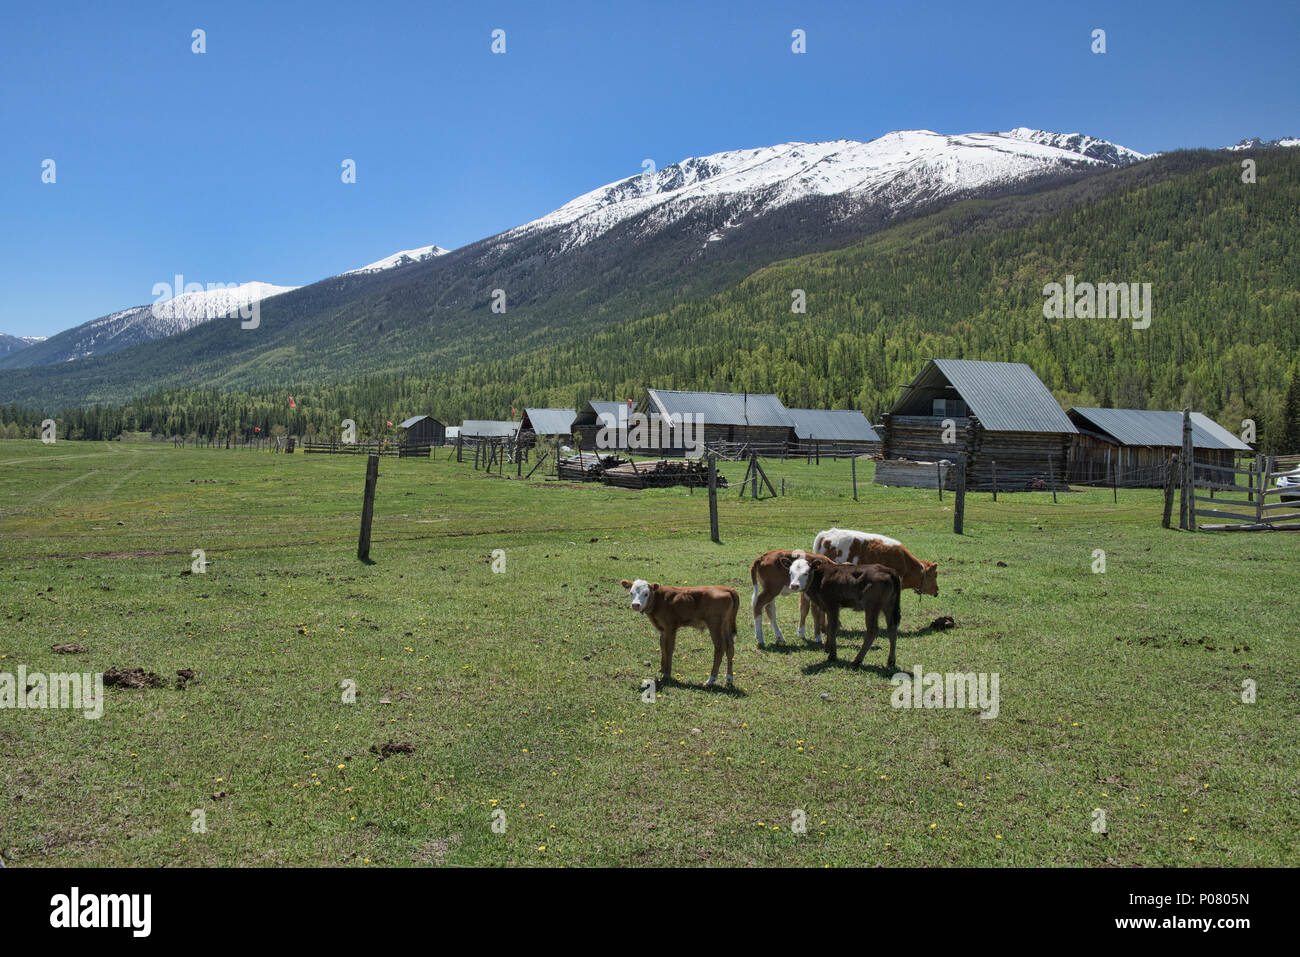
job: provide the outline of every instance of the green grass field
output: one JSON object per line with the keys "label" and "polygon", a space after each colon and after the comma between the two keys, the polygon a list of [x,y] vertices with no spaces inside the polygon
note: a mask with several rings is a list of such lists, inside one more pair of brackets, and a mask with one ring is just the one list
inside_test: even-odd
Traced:
{"label": "green grass field", "polygon": [[[848,463],[764,463],[785,498],[755,502],[722,492],[722,545],[709,542],[706,495],[681,489],[642,492],[490,476],[439,457],[381,462],[371,566],[355,559],[364,458],[174,449],[170,445],[0,441],[0,671],[92,671],[139,666],[166,679],[155,690],[108,689],[101,720],[67,710],[0,710],[0,853],[10,866],[119,865],[1294,865],[1300,862],[1297,641],[1300,535],[1186,533],[1160,529],[1160,492],[1110,491],[967,497],[966,536],[951,534],[951,497],[869,485],[870,464],[859,470],[860,502],[851,500]],[[859,670],[843,664],[860,647],[861,616],[847,616],[838,666],[795,638],[796,600],[777,603],[790,646],[756,650],[749,613],[748,563],[769,547],[810,547],[815,532],[834,525],[891,534],[940,566],[938,599],[904,595],[898,668],[1000,675],[999,716],[987,721],[968,709],[894,709],[882,639]],[[737,586],[742,598],[735,692],[701,687],[713,657],[707,634],[683,631],[674,663],[680,679],[647,704],[638,689],[658,666],[653,627],[626,606],[623,578]],[[371,746],[407,741],[415,751],[381,758]],[[213,563],[205,574],[186,574],[197,548]],[[175,689],[177,669],[195,669],[199,683]],[[52,643],[83,643],[82,654],[54,654]],[[956,618],[953,631],[928,627],[939,614]],[[1092,831],[1095,808],[1105,810],[1107,834]],[[1257,683],[1257,701],[1242,702],[1244,680]],[[356,703],[343,703],[343,682],[355,681]],[[1094,549],[1105,550],[1106,571],[1094,574]],[[495,549],[505,551],[505,572],[491,571]],[[736,482],[745,466],[728,463],[721,471]],[[204,811],[206,833],[195,832],[193,811]]]}

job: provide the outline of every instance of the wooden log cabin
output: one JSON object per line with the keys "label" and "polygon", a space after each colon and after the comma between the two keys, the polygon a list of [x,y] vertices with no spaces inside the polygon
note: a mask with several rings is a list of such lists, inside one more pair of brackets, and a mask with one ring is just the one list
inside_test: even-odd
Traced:
{"label": "wooden log cabin", "polygon": [[1078,430],[1037,375],[1024,363],[947,359],[930,359],[883,418],[880,462],[876,467],[875,483],[884,485],[936,488],[941,474],[948,488],[956,481],[935,466],[945,460],[955,465],[968,453],[967,490],[992,491],[1008,491],[1066,487],[1066,470],[1071,447]]}
{"label": "wooden log cabin", "polygon": [[[1166,464],[1171,456],[1182,452],[1182,412],[1176,411],[1090,408],[1074,407],[1066,413],[1079,430],[1072,444],[1068,469],[1069,481],[1082,484],[1113,484],[1125,487],[1163,487]],[[1191,412],[1194,459],[1199,464],[1231,470],[1237,453],[1253,451],[1248,445],[1200,412]],[[1198,471],[1198,477],[1222,484],[1232,484],[1232,474],[1207,468]]]}
{"label": "wooden log cabin", "polygon": [[525,408],[517,433],[520,444],[525,447],[532,447],[540,441],[547,446],[558,442],[564,445],[572,445],[573,441],[572,435],[576,413],[574,409],[544,408]]}
{"label": "wooden log cabin", "polygon": [[787,409],[788,414],[795,423],[789,452],[802,455],[814,450],[818,455],[847,456],[877,453],[880,449],[881,438],[872,427],[864,414],[856,410]]}
{"label": "wooden log cabin", "polygon": [[[581,451],[593,451],[614,450],[619,447],[619,438],[617,427],[621,413],[625,415],[632,410],[631,402],[591,400],[578,410],[572,426],[573,430],[579,437]],[[608,428],[605,440],[606,444],[603,448],[597,445],[601,430]]]}
{"label": "wooden log cabin", "polygon": [[[743,445],[753,446],[762,454],[778,454],[789,446],[794,430],[794,422],[779,397],[771,394],[721,393],[648,389],[645,397],[635,410],[660,423],[697,421],[702,424],[704,446],[711,448],[734,448]],[[660,426],[658,444],[648,451],[653,454],[683,455],[681,428]],[[685,417],[699,416],[699,420]]]}

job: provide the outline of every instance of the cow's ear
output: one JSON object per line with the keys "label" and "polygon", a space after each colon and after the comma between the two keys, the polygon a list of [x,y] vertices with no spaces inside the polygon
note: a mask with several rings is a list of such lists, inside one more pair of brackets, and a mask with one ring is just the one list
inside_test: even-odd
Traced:
{"label": "cow's ear", "polygon": [[787,570],[792,566],[793,558],[789,556],[782,556],[777,559],[777,565],[783,569]]}
{"label": "cow's ear", "polygon": [[656,591],[660,588],[660,584],[657,582],[655,582],[650,585],[651,590],[656,590]]}
{"label": "cow's ear", "polygon": [[632,585],[631,581],[625,579],[621,581],[621,585],[626,589],[630,589]]}

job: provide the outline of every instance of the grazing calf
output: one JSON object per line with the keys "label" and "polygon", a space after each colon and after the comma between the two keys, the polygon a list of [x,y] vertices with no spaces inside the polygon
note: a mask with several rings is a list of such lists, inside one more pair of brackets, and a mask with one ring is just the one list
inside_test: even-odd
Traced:
{"label": "grazing calf", "polygon": [[886,619],[890,648],[886,668],[894,669],[897,632],[901,616],[900,602],[901,584],[899,577],[890,567],[876,564],[854,565],[825,562],[810,562],[801,558],[791,562],[790,589],[807,596],[814,606],[820,607],[826,613],[826,647],[828,660],[835,660],[840,610],[845,607],[865,612],[867,636],[854,662],[857,667],[873,645],[878,633],[878,616],[883,612]]}
{"label": "grazing calf", "polygon": [[832,528],[821,533],[815,538],[814,551],[828,556],[832,561],[849,564],[883,564],[893,569],[899,575],[904,589],[912,589],[921,594],[938,597],[937,563],[916,558],[897,540],[881,535],[850,530]]}
{"label": "grazing calf", "polygon": [[[789,569],[792,561],[798,556],[829,561],[825,556],[809,555],[801,550],[771,550],[758,557],[751,565],[751,580],[754,586],[751,601],[757,647],[764,648],[762,617],[765,608],[769,617],[777,644],[784,644],[784,639],[775,616],[775,599],[780,596],[791,594]],[[824,626],[824,619],[819,609],[813,608],[815,632],[820,633]],[[805,638],[804,620],[807,610],[802,608],[798,634],[801,640]]]}
{"label": "grazing calf", "polygon": [[662,683],[667,683],[673,674],[671,669],[677,630],[683,626],[706,629],[710,632],[714,646],[714,657],[711,675],[705,683],[706,687],[715,685],[724,651],[727,659],[726,686],[733,686],[733,661],[739,599],[736,589],[714,586],[674,587],[639,580],[634,581],[622,580],[621,585],[630,592],[632,610],[644,613],[660,633]]}

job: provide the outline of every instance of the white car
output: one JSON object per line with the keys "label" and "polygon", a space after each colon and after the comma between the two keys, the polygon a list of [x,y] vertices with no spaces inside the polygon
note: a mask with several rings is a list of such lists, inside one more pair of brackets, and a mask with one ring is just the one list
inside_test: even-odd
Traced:
{"label": "white car", "polygon": [[1292,495],[1284,494],[1279,497],[1281,501],[1300,501],[1300,474],[1289,474],[1280,475],[1276,480],[1275,487],[1279,489],[1288,489],[1295,490],[1296,494]]}

